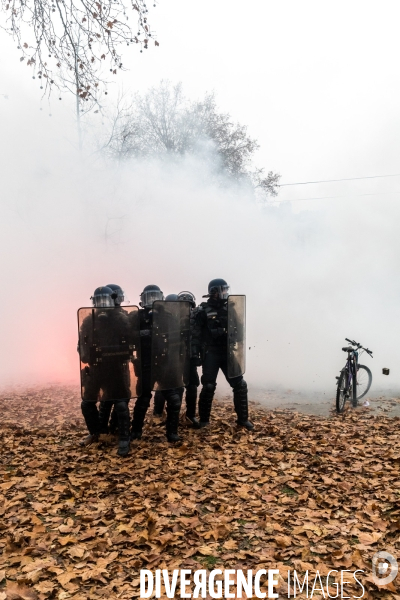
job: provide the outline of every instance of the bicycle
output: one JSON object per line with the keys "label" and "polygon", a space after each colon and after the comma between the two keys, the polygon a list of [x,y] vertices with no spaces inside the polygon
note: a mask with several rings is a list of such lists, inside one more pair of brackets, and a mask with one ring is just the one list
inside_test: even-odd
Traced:
{"label": "bicycle", "polygon": [[343,413],[346,401],[351,399],[352,406],[357,408],[358,401],[367,394],[371,386],[372,380],[372,374],[369,368],[358,363],[359,357],[364,351],[373,358],[371,350],[352,340],[344,338],[352,345],[341,349],[348,354],[346,364],[341,371],[340,375],[337,379],[336,408],[338,414]]}

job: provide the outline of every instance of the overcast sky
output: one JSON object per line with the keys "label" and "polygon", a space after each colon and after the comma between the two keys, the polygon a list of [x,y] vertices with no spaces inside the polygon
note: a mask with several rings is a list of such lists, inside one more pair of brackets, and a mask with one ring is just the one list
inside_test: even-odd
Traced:
{"label": "overcast sky", "polygon": [[200,3],[183,0],[161,0],[153,15],[161,45],[157,52],[148,52],[140,68],[132,72],[132,84],[155,83],[162,77],[182,79],[194,94],[200,94],[206,89],[214,89],[223,108],[248,125],[250,132],[258,138],[262,147],[262,157],[267,167],[281,172],[285,181],[365,175],[398,171],[399,129],[398,113],[400,84],[399,56],[400,44],[398,29],[400,6],[398,2],[344,1],[333,2],[249,0],[245,2],[222,0],[206,0]]}
{"label": "overcast sky", "polygon": [[[155,10],[149,0],[150,19],[161,46],[139,53],[131,47],[124,57],[129,69],[114,87],[141,91],[165,78],[183,82],[189,94],[200,97],[207,90],[215,90],[220,106],[249,127],[249,132],[261,142],[260,163],[282,174],[282,183],[287,182],[394,173],[400,170],[398,162],[400,140],[398,115],[400,84],[400,37],[398,33],[400,6],[397,1],[340,0],[333,2],[285,0],[205,0],[198,2],[187,0],[159,0]],[[0,93],[19,94],[21,82],[24,90],[30,89],[30,102],[40,103],[37,81],[30,80],[26,66],[19,64],[19,52],[8,43],[0,67],[2,72]],[[304,189],[282,190],[282,197],[304,197]],[[390,181],[389,191],[396,189],[397,179]],[[60,111],[59,105],[53,100],[52,113]],[[307,194],[313,195],[316,188],[308,187]],[[334,192],[340,188],[335,185],[328,190]]]}

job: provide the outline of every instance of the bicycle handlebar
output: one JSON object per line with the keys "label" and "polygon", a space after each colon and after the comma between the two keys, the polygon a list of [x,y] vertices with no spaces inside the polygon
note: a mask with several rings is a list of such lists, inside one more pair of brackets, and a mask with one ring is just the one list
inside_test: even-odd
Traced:
{"label": "bicycle handlebar", "polygon": [[356,349],[362,349],[365,351],[373,358],[372,353],[372,351],[367,348],[365,348],[359,343],[353,340],[348,339],[350,338],[345,338],[346,342],[347,341],[358,348]]}

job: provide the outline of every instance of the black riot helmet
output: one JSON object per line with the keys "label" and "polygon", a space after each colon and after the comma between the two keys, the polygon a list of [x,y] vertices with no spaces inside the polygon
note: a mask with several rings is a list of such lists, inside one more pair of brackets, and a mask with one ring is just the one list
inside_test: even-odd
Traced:
{"label": "black riot helmet", "polygon": [[165,298],[165,301],[178,301],[179,299],[178,295],[173,293],[172,294],[168,294]]}
{"label": "black riot helmet", "polygon": [[103,286],[97,288],[94,292],[92,298],[91,296],[92,303],[94,307],[114,307],[113,290],[109,287]]}
{"label": "black riot helmet", "polygon": [[208,285],[208,294],[202,297],[211,297],[215,296],[222,300],[227,300],[229,293],[229,286],[225,280],[220,278],[218,278],[210,281]]}
{"label": "black riot helmet", "polygon": [[178,294],[178,300],[183,301],[189,301],[193,308],[196,304],[196,299],[194,295],[194,294],[189,291],[183,291]]}
{"label": "black riot helmet", "polygon": [[129,304],[129,300],[127,299],[123,290],[119,285],[115,284],[107,284],[107,288],[108,287],[113,291],[113,295],[112,295],[115,305],[115,306],[119,306],[124,302]]}
{"label": "black riot helmet", "polygon": [[143,290],[140,296],[141,300],[140,305],[145,308],[152,308],[153,303],[158,300],[163,300],[164,298],[163,293],[157,285],[147,285]]}

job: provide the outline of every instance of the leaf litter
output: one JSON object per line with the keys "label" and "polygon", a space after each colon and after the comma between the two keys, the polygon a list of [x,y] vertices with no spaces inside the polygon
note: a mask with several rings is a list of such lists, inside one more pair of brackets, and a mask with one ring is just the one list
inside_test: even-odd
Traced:
{"label": "leaf litter", "polygon": [[[139,569],[258,569],[277,568],[280,572],[280,593],[286,595],[288,569],[325,575],[332,569],[364,570],[365,599],[375,597],[400,599],[400,591],[396,580],[384,588],[375,586],[371,574],[371,558],[380,549],[398,556],[400,545],[400,477],[399,419],[373,415],[367,409],[325,418],[284,410],[268,410],[253,402],[250,412],[257,428],[251,433],[236,429],[232,401],[215,401],[211,428],[197,432],[182,425],[184,444],[173,448],[165,440],[164,426],[148,416],[142,441],[131,445],[131,452],[125,460],[116,456],[115,438],[103,435],[100,443],[81,449],[78,444],[85,432],[77,389],[65,385],[23,390],[15,389],[0,396],[1,431],[0,536],[0,600],[88,599],[139,598]],[[359,595],[361,589],[348,587],[348,595]]]}

